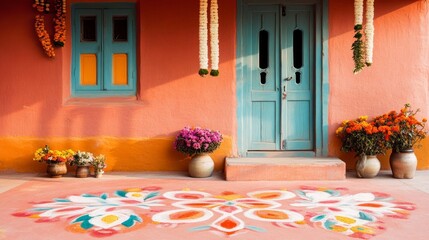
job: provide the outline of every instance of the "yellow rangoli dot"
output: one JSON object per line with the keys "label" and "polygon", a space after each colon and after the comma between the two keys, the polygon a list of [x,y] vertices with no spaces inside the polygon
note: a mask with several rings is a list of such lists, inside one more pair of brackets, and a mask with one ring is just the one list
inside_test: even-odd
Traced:
{"label": "yellow rangoli dot", "polygon": [[112,223],[118,220],[119,219],[118,216],[114,215],[107,215],[103,217],[100,219],[104,222],[110,224],[108,223]]}

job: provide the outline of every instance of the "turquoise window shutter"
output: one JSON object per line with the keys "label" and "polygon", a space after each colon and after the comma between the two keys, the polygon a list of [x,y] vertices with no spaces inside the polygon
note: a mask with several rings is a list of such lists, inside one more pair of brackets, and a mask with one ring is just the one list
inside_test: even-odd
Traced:
{"label": "turquoise window shutter", "polygon": [[72,5],[72,72],[71,81],[72,96],[78,97],[119,96],[132,96],[136,94],[137,83],[136,78],[136,35],[135,4],[131,3],[78,3]]}

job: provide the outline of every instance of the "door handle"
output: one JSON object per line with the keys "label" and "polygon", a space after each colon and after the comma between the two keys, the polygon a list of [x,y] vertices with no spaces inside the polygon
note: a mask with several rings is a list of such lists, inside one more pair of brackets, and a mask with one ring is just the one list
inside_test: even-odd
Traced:
{"label": "door handle", "polygon": [[291,76],[286,78],[285,77],[284,81],[290,81],[294,78]]}

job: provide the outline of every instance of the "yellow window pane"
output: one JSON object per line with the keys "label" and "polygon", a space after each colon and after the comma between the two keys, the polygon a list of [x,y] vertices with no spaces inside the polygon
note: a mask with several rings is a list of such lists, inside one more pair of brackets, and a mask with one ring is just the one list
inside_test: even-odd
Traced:
{"label": "yellow window pane", "polygon": [[97,59],[96,54],[81,54],[80,57],[80,84],[85,86],[92,85],[97,85]]}
{"label": "yellow window pane", "polygon": [[113,85],[127,85],[128,83],[128,71],[127,54],[119,53],[121,54],[114,54],[113,57],[113,68],[112,66]]}

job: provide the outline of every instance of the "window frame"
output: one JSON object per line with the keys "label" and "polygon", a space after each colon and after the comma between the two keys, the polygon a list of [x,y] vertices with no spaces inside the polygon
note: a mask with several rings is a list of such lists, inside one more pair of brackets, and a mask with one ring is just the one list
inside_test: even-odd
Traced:
{"label": "window frame", "polygon": [[[136,46],[136,3],[75,3],[71,5],[72,11],[71,15],[72,17],[72,32],[71,93],[71,97],[98,97],[121,96],[136,96],[137,89]],[[97,57],[97,85],[82,86],[80,83],[80,53],[94,53]],[[112,74],[113,53],[127,53],[127,85],[113,85]],[[80,33],[80,16],[97,16],[96,27],[97,38],[95,43],[85,45],[80,42],[81,38]],[[113,19],[116,15],[123,16],[127,16],[128,20],[128,42],[113,42],[113,24],[110,19]]]}

